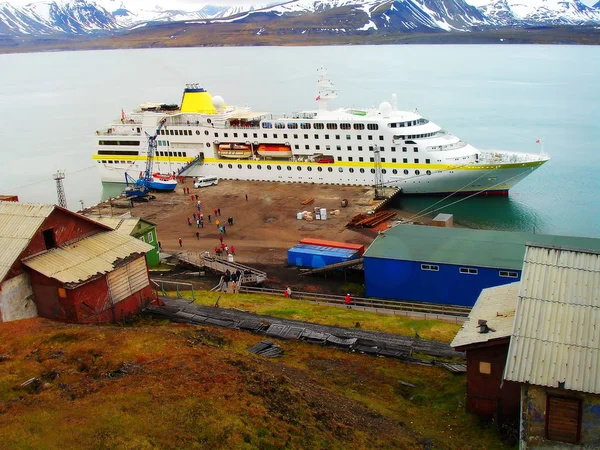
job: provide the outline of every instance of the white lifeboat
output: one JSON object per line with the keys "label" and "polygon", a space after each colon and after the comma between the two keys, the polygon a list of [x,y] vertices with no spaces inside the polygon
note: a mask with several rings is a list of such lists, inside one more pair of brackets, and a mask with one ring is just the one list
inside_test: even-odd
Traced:
{"label": "white lifeboat", "polygon": [[252,150],[249,145],[241,144],[220,144],[218,147],[218,152],[220,157],[234,159],[246,159],[252,157]]}

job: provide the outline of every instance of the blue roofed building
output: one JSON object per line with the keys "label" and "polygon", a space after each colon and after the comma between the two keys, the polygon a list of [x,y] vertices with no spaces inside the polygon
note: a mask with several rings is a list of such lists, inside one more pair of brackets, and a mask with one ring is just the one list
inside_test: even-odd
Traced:
{"label": "blue roofed building", "polygon": [[379,235],[363,255],[366,290],[367,296],[372,297],[446,304],[472,306],[483,289],[515,282],[520,280],[526,245],[530,243],[546,246],[600,251],[600,239],[504,231],[449,228],[415,225],[398,225]]}

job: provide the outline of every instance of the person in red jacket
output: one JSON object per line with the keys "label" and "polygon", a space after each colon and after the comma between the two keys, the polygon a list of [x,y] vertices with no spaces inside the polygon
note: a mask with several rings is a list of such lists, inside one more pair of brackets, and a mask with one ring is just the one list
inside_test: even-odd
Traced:
{"label": "person in red jacket", "polygon": [[349,293],[347,293],[345,297],[344,303],[346,304],[347,308],[351,308],[351,298]]}

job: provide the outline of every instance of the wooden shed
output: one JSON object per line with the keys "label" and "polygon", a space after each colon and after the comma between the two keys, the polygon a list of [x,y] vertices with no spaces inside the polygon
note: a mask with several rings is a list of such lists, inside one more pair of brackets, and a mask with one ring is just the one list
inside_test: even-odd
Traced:
{"label": "wooden shed", "polygon": [[8,202],[0,202],[0,272],[0,321],[10,321],[39,316],[71,322],[105,321],[124,317],[140,309],[152,296],[144,256],[152,247],[136,238],[112,230],[108,227],[58,206]]}
{"label": "wooden shed", "polygon": [[518,383],[502,381],[513,323],[519,287],[519,282],[483,290],[465,322],[451,344],[456,350],[466,353],[467,369],[467,383],[466,406],[467,411],[495,420],[499,423],[517,420],[519,412],[519,401],[520,389]]}

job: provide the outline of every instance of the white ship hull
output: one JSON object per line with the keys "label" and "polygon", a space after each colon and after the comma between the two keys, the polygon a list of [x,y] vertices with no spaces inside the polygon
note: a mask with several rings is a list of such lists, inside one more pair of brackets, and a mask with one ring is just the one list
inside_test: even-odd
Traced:
{"label": "white ship hull", "polygon": [[[98,141],[94,158],[103,182],[125,182],[125,171],[136,172],[145,169],[148,142],[144,135],[157,135],[153,162],[155,171],[190,176],[216,176],[222,179],[306,183],[355,185],[374,185],[377,172],[385,186],[401,187],[403,194],[436,194],[459,193],[507,194],[508,190],[549,159],[547,155],[480,150],[445,131],[416,112],[398,111],[391,103],[382,103],[379,108],[366,110],[342,109],[331,111],[326,109],[326,101],[334,98],[329,82],[321,78],[318,100],[321,109],[280,117],[265,113],[253,113],[248,108],[226,107],[220,97],[212,97],[204,90],[194,85],[185,90],[180,110],[142,109],[123,117],[105,129],[97,131]],[[222,149],[247,148],[248,158],[234,159]],[[267,154],[264,148],[286,148],[290,152]],[[164,120],[164,129],[155,129]]]}
{"label": "white ship hull", "polygon": [[[196,165],[186,171],[185,175],[194,177],[203,176],[216,176],[221,179],[252,181],[356,185],[371,186],[375,184],[374,175],[367,168],[361,174],[359,168],[336,164],[314,164],[283,162],[278,163],[241,160],[233,161],[224,160],[220,162],[208,162]],[[488,194],[506,194],[508,190],[536,169],[540,165],[529,165],[518,167],[506,167],[490,171],[487,167],[478,169],[471,167],[460,169],[432,172],[430,176],[425,173],[416,176],[413,169],[409,176],[391,175],[383,178],[385,185],[402,188],[403,194],[442,194],[456,192],[464,195],[482,191]],[[115,163],[98,165],[102,182],[123,183],[126,167]],[[155,168],[163,173],[177,172],[186,165],[183,163],[155,162]],[[144,162],[140,161],[138,165],[143,166]],[[354,168],[354,174],[348,171]],[[387,168],[385,172],[392,172]],[[281,170],[276,169],[279,165]],[[266,168],[270,165],[271,169]],[[312,170],[308,171],[309,166]],[[327,170],[331,167],[332,171]]]}

